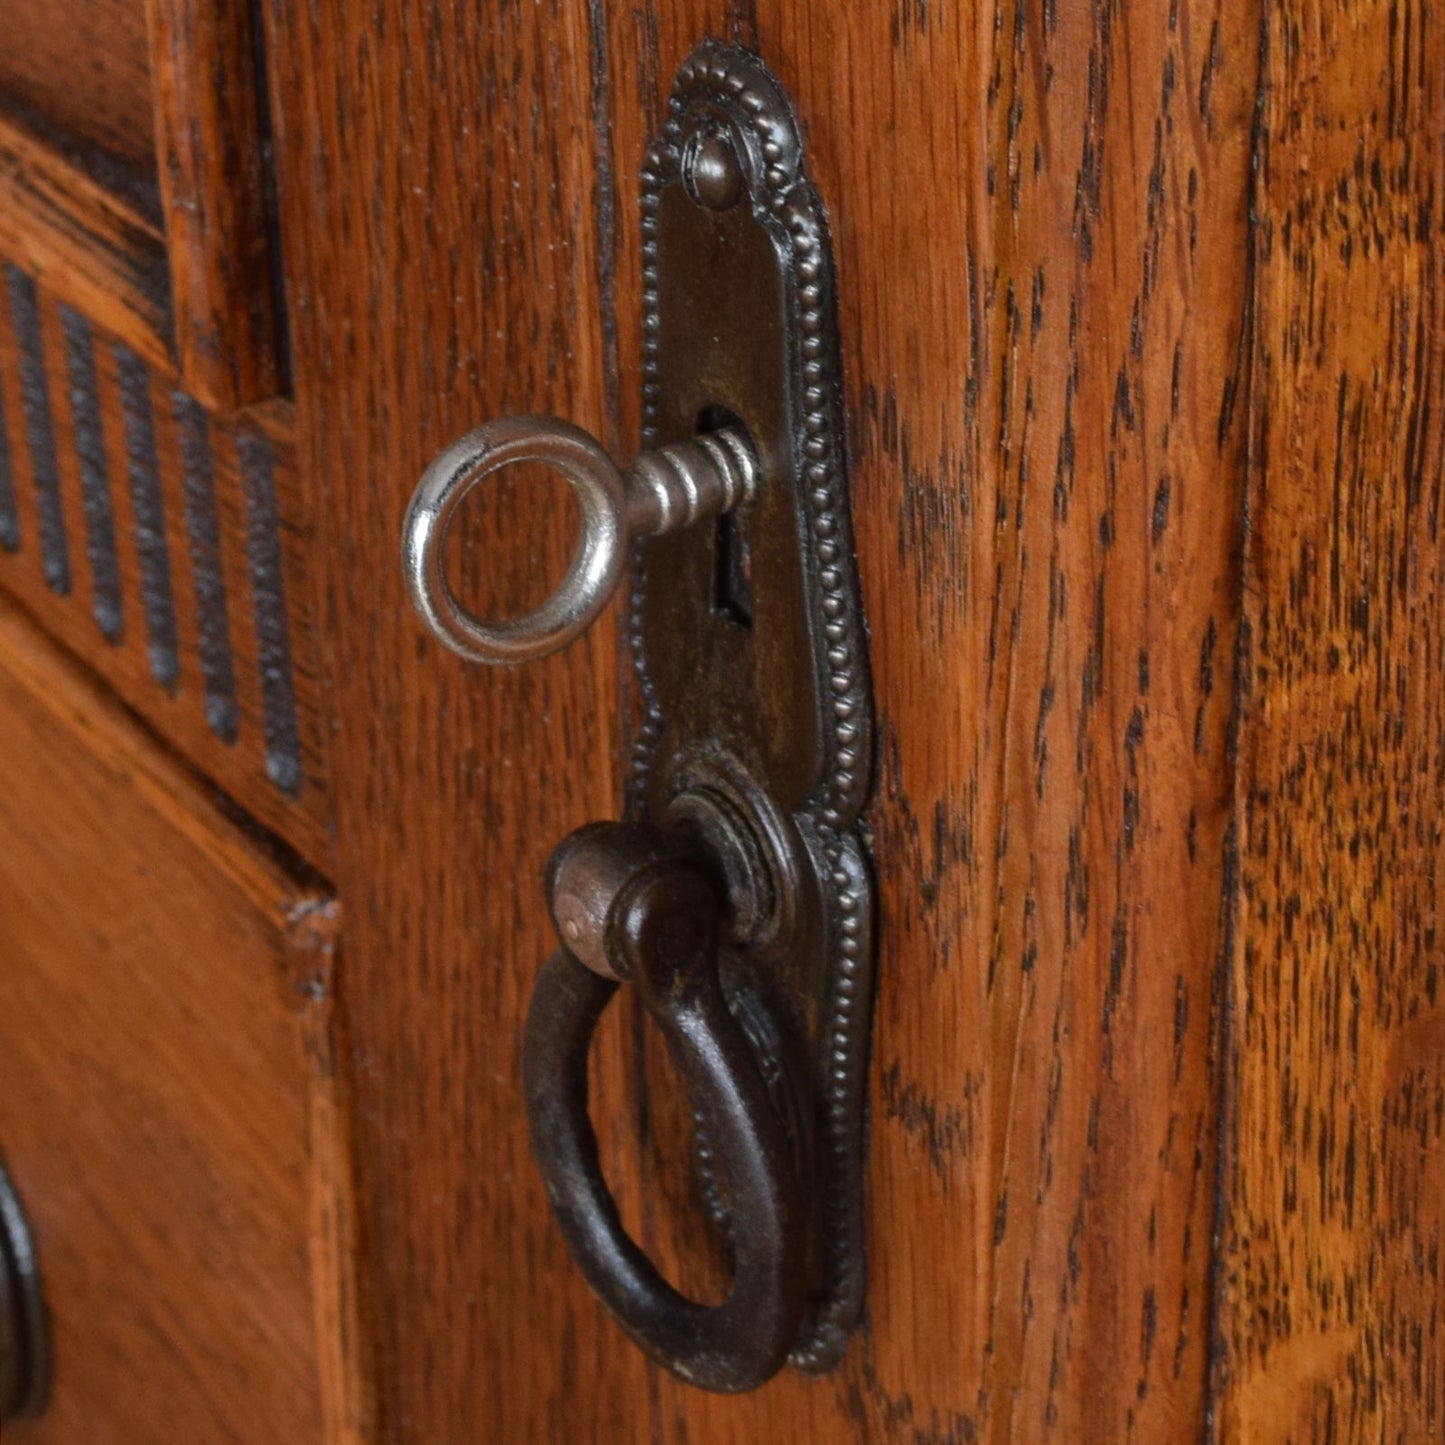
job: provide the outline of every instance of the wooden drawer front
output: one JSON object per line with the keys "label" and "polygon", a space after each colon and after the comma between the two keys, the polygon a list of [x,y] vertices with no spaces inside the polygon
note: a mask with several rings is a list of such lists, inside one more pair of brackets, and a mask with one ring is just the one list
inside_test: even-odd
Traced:
{"label": "wooden drawer front", "polygon": [[177,387],[176,379],[47,294],[19,267],[0,262],[0,587],[8,590],[249,811],[324,870],[327,857],[327,806],[306,567],[309,548],[296,473],[289,403],[275,403],[217,419]]}
{"label": "wooden drawer front", "polygon": [[272,866],[208,806],[189,779],[7,606],[0,620],[0,984],[0,1147],[34,1230],[52,1329],[53,1381],[45,1414],[15,1425],[15,1443],[264,1442],[346,1439],[361,1415],[341,1349],[358,1338],[341,1305],[351,1297],[346,1156],[332,1080],[329,906]]}
{"label": "wooden drawer front", "polygon": [[21,265],[80,311],[104,324],[147,360],[175,367],[188,390],[207,405],[222,410],[279,396],[285,385],[266,163],[267,123],[250,0],[2,0],[0,18],[0,255]]}

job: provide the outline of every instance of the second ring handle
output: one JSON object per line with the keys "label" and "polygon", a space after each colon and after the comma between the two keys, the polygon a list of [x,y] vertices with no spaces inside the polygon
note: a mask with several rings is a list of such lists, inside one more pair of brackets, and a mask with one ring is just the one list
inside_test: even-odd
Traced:
{"label": "second ring handle", "polygon": [[[454,441],[427,467],[412,496],[403,529],[402,562],[412,602],[436,638],[471,661],[493,664],[528,662],[561,649],[586,629],[606,607],[621,580],[632,539],[676,530],[704,517],[715,516],[753,500],[758,482],[758,462],[743,428],[731,425],[642,454],[624,474],[592,435],[561,418],[519,414],[490,421]],[[538,462],[560,473],[570,483],[581,509],[581,538],[563,582],[540,606],[520,618],[483,619],[465,608],[446,579],[444,558],[448,534],[459,507],[471,490],[508,465],[525,461]]]}

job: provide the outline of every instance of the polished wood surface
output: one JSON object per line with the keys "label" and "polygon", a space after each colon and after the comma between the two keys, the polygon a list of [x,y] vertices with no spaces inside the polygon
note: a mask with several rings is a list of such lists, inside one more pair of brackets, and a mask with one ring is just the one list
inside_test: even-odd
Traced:
{"label": "polished wood surface", "polygon": [[1429,1441],[1445,1437],[1445,1012],[1440,963],[1440,864],[1445,821],[1442,641],[1445,637],[1445,540],[1441,534],[1445,384],[1445,293],[1438,243],[1445,211],[1445,20],[1427,3],[1395,7],[1286,5],[1269,13],[1260,154],[1247,567],[1239,726],[1238,875],[1228,996],[1217,1429],[1225,1441]]}
{"label": "polished wood surface", "polygon": [[[539,890],[546,855],[571,827],[617,814],[622,747],[615,629],[610,619],[563,655],[517,670],[470,668],[429,641],[406,601],[396,554],[404,508],[421,468],[450,436],[501,411],[553,409],[595,429],[607,426],[585,14],[576,6],[502,12],[393,4],[382,21],[338,0],[311,7],[264,4],[293,333],[298,436],[316,493],[330,686],[338,725],[332,740],[337,888],[347,900],[348,999],[356,1064],[356,1144],[379,1321],[382,1438],[446,1442],[630,1438],[646,1424],[649,1372],[580,1284],[550,1219],[526,1140],[517,1044],[533,977],[549,946]],[[542,569],[558,575],[571,549],[557,516],[511,529],[470,601],[504,603]],[[602,1114],[614,1112],[625,1065],[615,1037],[599,1079]],[[478,516],[465,538],[474,549],[499,535],[495,516]]]}
{"label": "polished wood surface", "polygon": [[301,999],[299,1014],[301,1038],[308,1074],[308,1213],[305,1221],[322,1418],[321,1440],[327,1445],[364,1445],[376,1439],[376,1332],[360,1210],[356,1190],[349,1047],[344,1008],[339,998],[342,980],[339,958],[341,911],[334,898],[314,898],[289,909],[284,943],[289,982]]}
{"label": "polished wood surface", "polygon": [[[8,761],[0,796],[0,918],[3,922],[3,1005],[0,1009],[0,1144],[34,1229],[53,1337],[54,1378],[45,1416],[14,1429],[17,1442],[230,1442],[321,1441],[323,1416],[345,1421],[357,1365],[333,1363],[343,1339],[365,1364],[356,1306],[350,1173],[336,1164],[343,1147],[344,1088],[336,1080],[331,918],[325,898],[276,867],[241,829],[214,812],[203,788],[6,604],[0,604],[0,755]],[[312,1295],[325,1299],[326,1340],[318,1347]],[[329,1237],[314,1226],[326,1217],[339,1221]],[[329,1439],[351,1442],[363,1437],[337,1428]]]}
{"label": "polished wood surface", "polygon": [[[895,17],[878,8],[758,7],[755,24],[701,5],[517,11],[494,23],[470,6],[389,7],[379,49],[374,22],[335,2],[296,12],[270,6],[283,224],[297,328],[298,435],[323,497],[331,677],[337,700],[338,884],[351,905],[360,1147],[382,1309],[383,1425],[389,1439],[883,1439],[1188,1438],[1205,1417],[1215,1159],[1214,987],[1225,871],[1243,429],[1240,395],[1255,46],[1217,43],[1221,12],[1208,4],[1109,22],[1087,11]],[[625,450],[636,443],[636,167],[674,65],[707,30],[755,43],[795,91],[837,233],[859,544],[870,609],[882,733],[873,821],[882,891],[882,988],[873,1066],[870,1319],[840,1373],[815,1383],[789,1374],[747,1400],[710,1399],[646,1370],[567,1264],[524,1151],[516,1045],[526,992],[549,943],[537,888],[542,858],[570,827],[616,810],[618,670],[605,628],[561,658],[511,673],[464,667],[424,638],[403,597],[393,552],[407,495],[430,452],[462,427],[506,410],[559,409]],[[595,1075],[623,1211],[666,1258],[695,1226],[665,1217],[688,1157],[637,1080],[638,1041],[614,1022]],[[560,513],[515,533],[473,533],[505,585],[563,546]]]}

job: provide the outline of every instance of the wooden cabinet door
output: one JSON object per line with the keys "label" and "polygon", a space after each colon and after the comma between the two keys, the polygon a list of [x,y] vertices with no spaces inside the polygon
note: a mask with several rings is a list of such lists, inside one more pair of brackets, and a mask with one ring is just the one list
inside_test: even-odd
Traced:
{"label": "wooden cabinet door", "polygon": [[[391,1441],[1426,1441],[1445,1431],[1440,1259],[1445,1172],[1435,860],[1441,837],[1441,319],[1437,308],[1445,41],[1431,6],[941,3],[936,0],[599,0],[587,5],[262,0],[301,464],[312,488],[336,836],[382,1438]],[[562,655],[513,671],[470,668],[431,644],[406,602],[396,555],[405,502],[428,457],[463,428],[507,411],[560,412],[628,453],[639,431],[639,165],[675,66],[707,34],[756,48],[792,91],[836,240],[852,487],[880,720],[869,818],[880,893],[879,982],[869,1093],[867,1318],[840,1369],[818,1380],[789,1372],[745,1398],[707,1397],[650,1368],[593,1300],[566,1255],[528,1157],[519,1076],[520,1019],[548,939],[538,880],[547,851],[573,826],[617,814],[629,697],[613,618]],[[700,1272],[685,1137],[655,1040],[618,1010],[598,1048],[593,1105],[623,1216],[679,1278]],[[569,519],[554,494],[500,491],[462,529],[479,601],[504,604],[566,564]]]}

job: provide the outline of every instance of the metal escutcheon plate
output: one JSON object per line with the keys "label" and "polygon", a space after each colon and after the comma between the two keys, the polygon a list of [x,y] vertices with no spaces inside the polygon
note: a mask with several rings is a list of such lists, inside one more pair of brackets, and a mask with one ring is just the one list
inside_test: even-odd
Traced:
{"label": "metal escutcheon plate", "polygon": [[763,472],[752,507],[646,543],[637,559],[630,629],[645,711],[634,751],[633,814],[669,827],[707,814],[703,831],[734,837],[750,859],[737,873],[753,882],[734,902],[735,935],[722,960],[725,986],[741,1021],[771,1019],[751,1037],[790,1092],[812,1204],[810,1307],[792,1360],[810,1371],[836,1363],[863,1299],[862,1119],[872,986],[872,884],[857,829],[871,755],[870,691],[846,485],[831,246],[823,210],[805,172],[798,128],[785,94],[756,56],[709,42],[678,71],[663,130],[643,171],[645,447],[653,448],[735,420],[747,427]]}

